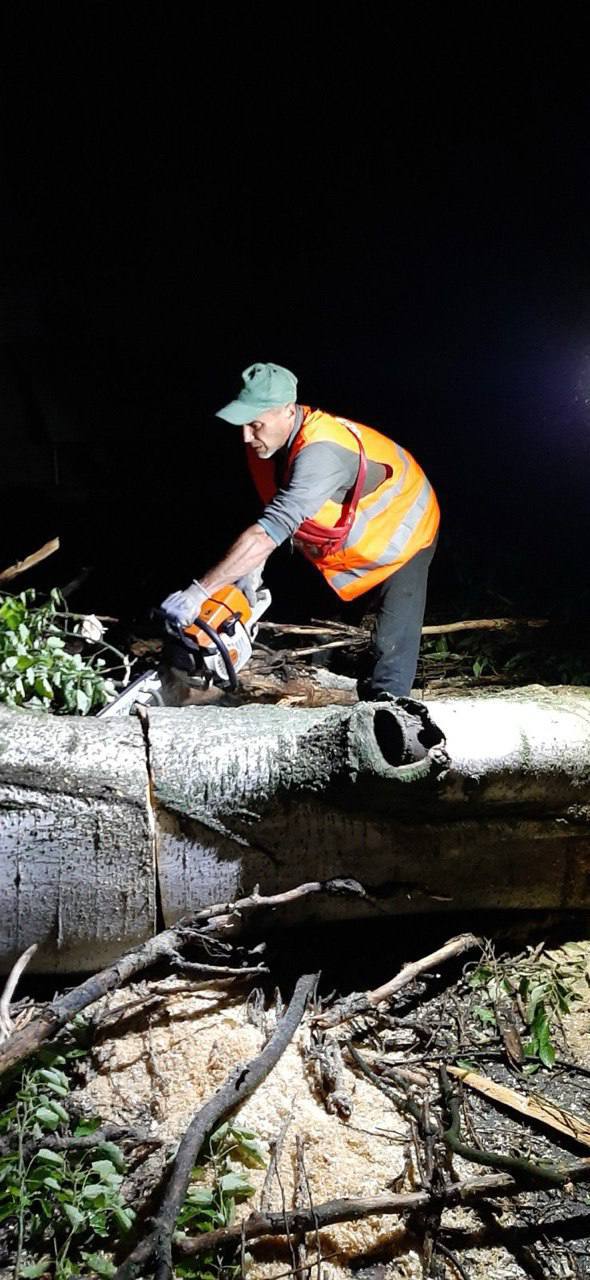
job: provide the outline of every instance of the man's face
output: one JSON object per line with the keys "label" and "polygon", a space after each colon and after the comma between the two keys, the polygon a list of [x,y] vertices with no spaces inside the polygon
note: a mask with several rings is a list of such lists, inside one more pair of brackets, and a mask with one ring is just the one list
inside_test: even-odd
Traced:
{"label": "man's face", "polygon": [[266,411],[258,415],[257,418],[243,426],[243,441],[252,448],[260,459],[266,460],[273,456],[286,442],[293,428],[295,419],[295,404],[287,404]]}

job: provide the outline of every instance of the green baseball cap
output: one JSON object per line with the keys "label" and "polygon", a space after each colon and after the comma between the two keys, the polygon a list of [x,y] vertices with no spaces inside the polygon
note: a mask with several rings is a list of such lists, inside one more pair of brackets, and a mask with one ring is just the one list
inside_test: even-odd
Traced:
{"label": "green baseball cap", "polygon": [[232,424],[243,425],[255,419],[257,415],[267,410],[296,400],[297,388],[297,379],[291,371],[278,365],[269,363],[255,363],[243,371],[242,378],[244,385],[236,398],[217,412],[215,416],[219,417]]}

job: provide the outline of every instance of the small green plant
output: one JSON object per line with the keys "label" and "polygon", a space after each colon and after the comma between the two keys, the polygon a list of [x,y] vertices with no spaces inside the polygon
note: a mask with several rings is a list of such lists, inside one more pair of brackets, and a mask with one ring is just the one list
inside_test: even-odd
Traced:
{"label": "small green plant", "polygon": [[[56,713],[85,715],[100,708],[114,697],[116,690],[107,670],[103,651],[117,654],[118,665],[126,665],[123,656],[102,640],[97,644],[85,639],[85,620],[83,616],[70,614],[58,590],[54,588],[45,603],[37,603],[35,589],[29,589],[17,595],[0,594],[0,701],[12,706],[42,709]],[[90,645],[92,651],[83,658],[81,650]]]}
{"label": "small green plant", "polygon": [[509,1003],[524,1032],[523,1054],[527,1061],[523,1069],[528,1074],[537,1071],[541,1065],[551,1069],[556,1060],[555,1037],[562,1016],[571,1012],[572,1003],[584,999],[580,987],[590,985],[585,947],[573,941],[554,951],[535,952],[531,947],[522,958],[498,960],[490,953],[469,976],[468,981],[478,1000],[471,1011],[481,1024],[496,1028],[501,1007]]}
{"label": "small green plant", "polygon": [[[100,1244],[129,1231],[135,1215],[123,1200],[120,1191],[125,1165],[123,1154],[113,1142],[99,1142],[89,1149],[78,1150],[74,1147],[58,1151],[47,1143],[47,1134],[73,1138],[89,1133],[101,1123],[98,1118],[84,1121],[73,1130],[65,1102],[71,1089],[68,1076],[62,1069],[68,1059],[60,1053],[47,1050],[38,1055],[39,1066],[25,1068],[12,1086],[12,1095],[0,1113],[0,1133],[13,1140],[13,1149],[0,1158],[0,1227],[4,1246],[14,1254],[13,1278],[26,1280],[50,1274],[57,1280],[68,1280],[72,1277],[112,1276],[115,1269]],[[80,1050],[73,1049],[66,1057],[77,1056]]]}
{"label": "small green plant", "polygon": [[[266,1163],[265,1154],[255,1134],[231,1122],[227,1122],[214,1131],[210,1138],[208,1155],[204,1166],[195,1167],[193,1180],[177,1220],[177,1228],[190,1234],[196,1234],[231,1225],[234,1219],[236,1204],[250,1197],[255,1190],[243,1169],[236,1169],[233,1165],[240,1164],[247,1168],[264,1167]],[[237,1280],[241,1273],[241,1264],[221,1255],[210,1252],[176,1267],[176,1275],[196,1280]]]}

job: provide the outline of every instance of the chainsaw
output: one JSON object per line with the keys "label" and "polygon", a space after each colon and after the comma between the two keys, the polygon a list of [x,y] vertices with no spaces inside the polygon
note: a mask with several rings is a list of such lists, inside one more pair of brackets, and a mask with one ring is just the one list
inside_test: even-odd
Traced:
{"label": "chainsaw", "polygon": [[183,626],[161,609],[153,609],[150,614],[154,631],[162,637],[164,642],[159,666],[139,676],[98,713],[99,717],[129,714],[136,704],[147,706],[166,706],[166,671],[173,671],[185,684],[195,688],[207,689],[211,683],[234,691],[237,687],[237,673],[249,661],[260,618],[270,605],[271,593],[264,587],[256,593],[255,603],[251,604],[245,595],[237,586],[231,584],[221,588],[204,603],[198,616],[191,624]]}

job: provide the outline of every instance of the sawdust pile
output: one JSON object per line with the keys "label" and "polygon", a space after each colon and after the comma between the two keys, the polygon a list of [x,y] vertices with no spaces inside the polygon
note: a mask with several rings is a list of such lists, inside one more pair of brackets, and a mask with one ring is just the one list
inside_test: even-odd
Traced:
{"label": "sawdust pile", "polygon": [[[115,1123],[134,1124],[173,1142],[181,1137],[199,1106],[222,1085],[233,1066],[246,1062],[260,1051],[276,1022],[272,1012],[253,1019],[252,1005],[216,987],[194,992],[173,978],[157,983],[139,983],[105,999],[97,1007],[101,1030],[93,1054],[88,1081],[75,1100],[85,1109]],[[306,1174],[313,1203],[345,1196],[367,1196],[414,1189],[412,1144],[407,1125],[386,1097],[345,1067],[344,1085],[353,1107],[349,1121],[329,1113],[318,1091],[314,1065],[304,1059],[310,1031],[303,1026],[267,1080],[239,1111],[240,1126],[253,1130],[270,1152],[274,1141],[285,1128],[277,1176],[267,1190],[267,1208],[293,1207],[296,1182],[296,1134],[304,1141]],[[355,1223],[339,1224],[320,1231],[322,1255],[331,1259],[321,1266],[326,1280],[348,1274],[353,1259],[356,1272],[378,1263],[381,1276],[417,1280],[422,1274],[421,1260],[403,1224],[395,1218],[373,1217]],[[499,1248],[464,1253],[472,1275],[492,1280],[524,1276],[511,1255]],[[253,1245],[252,1278],[276,1275],[292,1263],[286,1246],[274,1241],[271,1248]],[[256,1191],[252,1200],[237,1207],[239,1218],[258,1208],[267,1170],[247,1170]],[[476,1222],[468,1210],[454,1210],[444,1214],[445,1225],[467,1225]],[[315,1245],[308,1236],[308,1258],[313,1261]]]}

